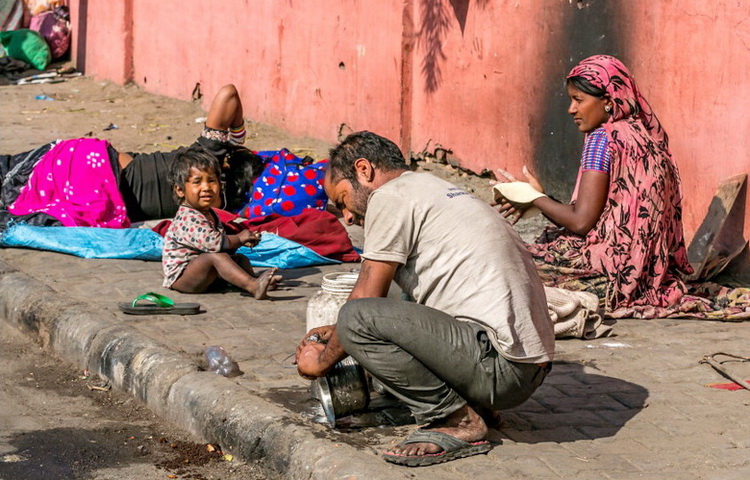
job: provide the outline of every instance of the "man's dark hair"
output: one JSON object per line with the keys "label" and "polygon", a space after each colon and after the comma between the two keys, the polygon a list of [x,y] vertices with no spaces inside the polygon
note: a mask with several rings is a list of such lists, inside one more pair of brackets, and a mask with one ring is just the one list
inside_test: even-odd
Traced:
{"label": "man's dark hair", "polygon": [[344,179],[349,180],[353,186],[359,185],[354,167],[355,160],[362,158],[368,160],[377,168],[383,171],[406,170],[408,167],[400,150],[392,141],[368,131],[361,131],[350,134],[337,146],[329,151],[329,174],[334,182]]}
{"label": "man's dark hair", "polygon": [[241,209],[244,205],[248,203],[254,181],[260,176],[264,169],[264,160],[259,156],[244,147],[237,146],[228,150],[225,162],[226,166],[223,173],[225,200],[226,203],[223,208],[231,212],[235,212]]}
{"label": "man's dark hair", "polygon": [[567,83],[584,93],[595,97],[602,98],[606,96],[607,94],[606,90],[597,87],[592,84],[585,78],[581,76],[574,76],[567,79]]}

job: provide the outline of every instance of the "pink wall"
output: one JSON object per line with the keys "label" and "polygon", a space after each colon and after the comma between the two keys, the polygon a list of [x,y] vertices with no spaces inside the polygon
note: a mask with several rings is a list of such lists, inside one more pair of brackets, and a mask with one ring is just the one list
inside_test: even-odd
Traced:
{"label": "pink wall", "polygon": [[[220,3],[173,0],[125,0],[121,2],[71,1],[74,27],[79,32],[78,12],[88,11],[85,33],[84,55],[86,73],[121,83],[132,80],[152,92],[189,100],[195,84],[200,82],[206,103],[221,84],[233,81],[241,91],[247,119],[276,125],[291,132],[334,142],[340,123],[355,129],[369,129],[399,141],[405,150],[418,151],[437,142],[451,151],[464,167],[475,170],[502,167],[515,171],[529,163],[555,189],[569,192],[582,140],[565,112],[563,78],[568,69],[583,57],[596,53],[616,54],[629,66],[671,137],[671,146],[683,178],[686,235],[690,239],[702,220],[720,180],[750,169],[747,156],[750,102],[745,71],[750,63],[750,8],[737,1],[670,0],[502,1],[478,0],[388,0],[381,2],[359,2],[352,0],[228,0]],[[750,204],[744,221],[746,236],[750,236]]]}
{"label": "pink wall", "polygon": [[130,13],[131,0],[124,0],[120,2],[103,2],[92,0],[70,0],[71,20],[73,31],[71,56],[79,66],[83,65],[86,75],[109,79],[118,83],[123,83],[131,79],[132,51],[132,39],[131,35],[132,23]]}
{"label": "pink wall", "polygon": [[412,80],[414,84],[412,149],[418,151],[429,144],[437,142],[451,150],[463,167],[479,172],[485,169],[504,167],[517,171],[533,157],[535,149],[534,133],[544,114],[544,87],[552,80],[546,73],[551,39],[561,26],[562,15],[547,15],[545,2],[484,2],[417,2],[417,45]]}
{"label": "pink wall", "polygon": [[[670,135],[672,152],[682,173],[686,230],[691,236],[703,220],[714,193],[722,180],[740,173],[750,173],[750,83],[746,72],[750,63],[750,6],[745,2],[719,0],[709,3],[700,1],[660,2],[641,0],[625,11],[627,23],[640,25],[637,31],[631,30],[627,39],[636,62],[631,66],[637,75],[650,79],[643,89]],[[750,197],[746,203],[745,238],[750,237]]]}
{"label": "pink wall", "polygon": [[345,123],[355,129],[372,128],[397,137],[399,126],[401,19],[401,2],[393,0],[379,3],[377,9],[370,8],[368,3],[339,0],[280,2],[276,0],[222,2],[220,10],[214,2],[193,2],[188,10],[182,0],[134,0],[134,80],[151,92],[187,99],[198,81],[208,100],[221,85],[230,81],[238,85],[245,107],[245,115],[253,120],[281,126],[293,133],[335,140],[338,124]]}

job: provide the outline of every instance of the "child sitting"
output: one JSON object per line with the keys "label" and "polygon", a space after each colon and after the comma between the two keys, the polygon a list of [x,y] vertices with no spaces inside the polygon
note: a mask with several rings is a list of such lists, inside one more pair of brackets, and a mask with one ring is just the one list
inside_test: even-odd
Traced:
{"label": "child sitting", "polygon": [[178,154],[170,168],[169,179],[180,206],[165,236],[163,251],[164,286],[185,293],[198,293],[206,291],[218,277],[246,291],[257,299],[267,298],[267,291],[275,286],[282,277],[275,274],[276,268],[267,270],[257,277],[247,257],[232,252],[240,246],[255,246],[260,240],[260,234],[244,230],[235,235],[227,235],[212,207],[219,207],[221,197],[220,166],[215,158],[197,144]]}

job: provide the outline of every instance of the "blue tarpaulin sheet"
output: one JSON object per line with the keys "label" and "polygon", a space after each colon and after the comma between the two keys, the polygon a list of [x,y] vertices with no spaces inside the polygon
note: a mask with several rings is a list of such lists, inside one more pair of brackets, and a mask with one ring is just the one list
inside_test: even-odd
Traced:
{"label": "blue tarpaulin sheet", "polygon": [[[84,227],[50,227],[32,226],[17,222],[7,229],[0,240],[0,247],[20,247],[59,252],[86,258],[113,259],[133,259],[153,261],[161,261],[163,239],[159,234],[147,229],[115,229]],[[318,265],[335,264],[340,262],[320,255],[300,244],[272,234],[264,233],[259,244],[253,248],[241,247],[237,252],[248,257],[254,267],[296,268]]]}

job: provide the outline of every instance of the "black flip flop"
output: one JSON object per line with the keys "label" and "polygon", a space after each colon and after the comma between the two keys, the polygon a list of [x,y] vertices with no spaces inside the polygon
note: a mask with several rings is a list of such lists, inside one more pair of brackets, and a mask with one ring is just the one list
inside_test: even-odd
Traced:
{"label": "black flip flop", "polygon": [[[201,304],[195,303],[176,303],[168,297],[152,292],[147,293],[136,297],[131,303],[118,303],[118,308],[126,314],[135,315],[157,315],[162,314],[191,315],[200,313]],[[146,304],[138,303],[144,300],[150,302]]]}
{"label": "black flip flop", "polygon": [[489,441],[484,440],[476,442],[466,442],[450,435],[440,432],[421,429],[416,429],[401,445],[417,443],[429,443],[437,445],[443,449],[441,452],[421,455],[403,455],[386,452],[382,453],[383,458],[388,462],[400,465],[412,467],[427,466],[446,462],[457,459],[479,454],[485,454],[490,451],[492,447]]}

